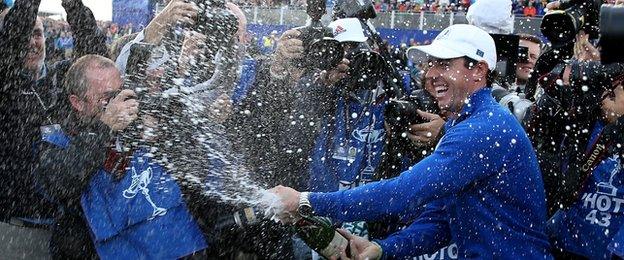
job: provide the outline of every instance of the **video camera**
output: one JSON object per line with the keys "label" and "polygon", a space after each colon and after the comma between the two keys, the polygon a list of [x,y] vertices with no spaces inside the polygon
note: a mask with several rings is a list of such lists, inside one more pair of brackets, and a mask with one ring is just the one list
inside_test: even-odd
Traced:
{"label": "video camera", "polygon": [[520,38],[518,35],[491,34],[491,35],[495,42],[497,58],[496,70],[498,74],[497,83],[509,90],[510,86],[514,85],[516,81],[516,69],[521,58],[522,57],[528,58],[528,48],[524,47],[521,52],[519,44]]}

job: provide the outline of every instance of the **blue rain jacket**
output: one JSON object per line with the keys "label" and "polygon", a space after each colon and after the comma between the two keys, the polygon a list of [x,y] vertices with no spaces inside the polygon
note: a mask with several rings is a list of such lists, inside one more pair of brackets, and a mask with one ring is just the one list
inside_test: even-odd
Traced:
{"label": "blue rain jacket", "polygon": [[95,246],[101,259],[175,259],[192,254],[207,247],[206,242],[197,224],[184,203],[181,191],[176,182],[162,167],[154,163],[140,151],[136,151],[124,178],[120,181],[115,181],[111,175],[103,170],[98,171],[92,178],[87,191],[81,196],[81,205],[93,236]]}
{"label": "blue rain jacket", "polygon": [[[449,121],[445,127],[446,133],[439,143],[434,153],[396,178],[373,183],[350,190],[328,193],[311,193],[310,200],[316,214],[345,221],[364,220],[376,220],[388,214],[408,214],[423,205],[443,198],[447,213],[451,240],[457,244],[459,258],[538,259],[550,259],[549,243],[545,234],[546,216],[545,193],[535,153],[525,132],[519,123],[509,111],[498,104],[491,95],[491,88],[484,88],[473,94],[456,119]],[[396,247],[382,245],[386,254],[404,257],[395,254]],[[415,232],[409,236],[418,237],[419,233]],[[442,228],[436,232],[446,232]]]}
{"label": "blue rain jacket", "polygon": [[[624,257],[624,230],[622,225],[624,221],[624,171],[622,167],[622,160],[618,155],[614,155],[599,164],[584,185],[582,197],[570,209],[557,212],[548,223],[548,233],[553,239],[555,246],[564,250],[593,259],[611,259],[613,254]],[[593,144],[605,125],[599,122],[595,127],[589,144]]]}
{"label": "blue rain jacket", "polygon": [[[91,231],[92,238],[99,257],[103,259],[178,259],[208,247],[201,230],[188,210],[182,197],[182,193],[176,181],[160,166],[155,163],[142,151],[136,151],[123,178],[116,181],[111,174],[102,169],[93,175],[87,188],[82,194],[80,202],[86,221]],[[56,146],[61,149],[68,149],[72,139],[63,133],[59,126],[42,132],[42,141]]]}

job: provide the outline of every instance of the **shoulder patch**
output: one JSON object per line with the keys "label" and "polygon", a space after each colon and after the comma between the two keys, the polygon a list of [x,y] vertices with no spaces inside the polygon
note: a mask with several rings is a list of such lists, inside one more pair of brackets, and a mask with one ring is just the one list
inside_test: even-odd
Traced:
{"label": "shoulder patch", "polygon": [[63,149],[68,148],[70,143],[70,138],[63,132],[62,128],[57,124],[44,126],[40,127],[41,133],[41,139],[40,141],[54,145]]}

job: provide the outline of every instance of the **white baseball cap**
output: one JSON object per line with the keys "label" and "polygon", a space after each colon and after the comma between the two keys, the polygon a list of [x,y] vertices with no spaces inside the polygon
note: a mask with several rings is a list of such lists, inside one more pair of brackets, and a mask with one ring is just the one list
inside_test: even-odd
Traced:
{"label": "white baseball cap", "polygon": [[451,59],[466,56],[475,60],[486,62],[490,70],[496,69],[497,57],[494,39],[485,31],[473,25],[457,24],[448,27],[441,32],[433,41],[430,45],[412,47],[407,50],[407,54],[410,59],[414,61],[426,61],[426,57],[433,57],[439,59]]}
{"label": "white baseball cap", "polygon": [[365,42],[368,38],[364,35],[364,31],[360,22],[359,18],[346,18],[344,19],[339,19],[330,23],[328,26],[331,29],[335,39],[340,42]]}

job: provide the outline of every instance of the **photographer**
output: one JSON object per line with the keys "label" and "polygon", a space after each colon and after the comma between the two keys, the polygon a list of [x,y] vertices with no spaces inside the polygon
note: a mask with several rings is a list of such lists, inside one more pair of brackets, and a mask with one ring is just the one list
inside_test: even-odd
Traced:
{"label": "photographer", "polygon": [[[621,213],[622,193],[621,194],[624,172],[622,158],[624,152],[621,148],[611,147],[601,161],[581,188],[582,194],[571,206],[557,212],[548,223],[548,233],[557,253],[563,258],[569,258],[573,256],[594,259],[611,259],[616,256],[624,257],[622,234],[624,234],[624,218]],[[596,120],[592,130],[590,140],[587,144],[587,149],[592,149],[591,145],[597,140],[599,136],[604,135],[616,128],[618,132],[609,138],[608,143],[624,144],[623,126],[624,122],[624,87],[620,85],[612,91],[605,93],[606,98],[601,103],[602,118]]]}
{"label": "photographer", "polygon": [[[181,188],[168,172],[142,149],[124,151],[124,145],[117,136],[121,131],[130,130],[129,125],[137,119],[139,110],[136,95],[132,90],[121,90],[122,84],[120,73],[112,61],[101,56],[89,55],[77,60],[68,71],[65,83],[67,98],[72,107],[72,112],[61,126],[44,129],[38,148],[39,162],[35,172],[45,192],[64,209],[55,228],[52,240],[52,249],[55,258],[142,258],[173,259],[195,254],[208,246],[196,218],[190,212],[184,200]],[[146,139],[154,138],[148,129],[144,134]],[[143,122],[149,128],[156,127],[155,123]],[[142,121],[151,121],[147,117]]]}
{"label": "photographer", "polygon": [[[285,126],[290,136],[285,141],[285,147],[292,151],[293,157],[301,157],[294,162],[303,170],[310,174],[306,182],[311,190],[330,191],[341,189],[348,189],[372,181],[373,175],[379,163],[385,138],[383,115],[384,104],[388,97],[383,92],[383,86],[378,80],[377,75],[370,73],[368,81],[359,81],[350,60],[346,58],[333,69],[321,71],[309,68],[296,87],[297,96],[294,103],[290,122]],[[329,26],[334,34],[334,39],[341,43],[347,56],[357,50],[359,45],[368,45],[359,18],[348,18],[334,21]]]}
{"label": "photographer", "polygon": [[[548,233],[562,258],[583,257],[594,259],[609,259],[622,255],[620,230],[622,226],[618,195],[619,180],[618,176],[621,172],[621,146],[623,129],[621,113],[622,79],[624,75],[624,64],[620,55],[607,54],[609,50],[620,54],[621,35],[613,34],[614,29],[621,29],[622,7],[604,6],[587,1],[564,1],[552,5],[564,9],[547,14],[542,23],[542,29],[553,43],[553,49],[548,51],[538,60],[532,84],[527,85],[527,90],[541,90],[535,105],[531,108],[527,123],[540,163],[546,188],[549,216],[554,215],[548,223]],[[601,57],[589,41],[597,36],[600,31]],[[578,19],[582,14],[584,22],[561,28],[555,25]],[[598,30],[598,14],[600,18],[600,26]]]}
{"label": "photographer", "polygon": [[522,57],[516,67],[516,80],[515,89],[510,90],[515,92],[524,97],[525,87],[534,68],[538,58],[541,54],[541,50],[543,46],[542,40],[535,36],[526,34],[520,34],[519,46],[525,48],[529,52],[521,53]]}
{"label": "photographer", "polygon": [[[588,43],[587,34],[590,38],[597,37],[599,29],[602,35],[601,42],[604,48],[619,48],[619,40],[613,45],[613,38],[608,38],[611,31],[598,28],[599,3],[580,1],[567,1],[561,6],[567,10],[550,12],[542,22],[542,31],[553,42],[553,48],[541,54],[527,86],[527,94],[536,93],[536,102],[529,110],[525,124],[538,155],[545,184],[550,217],[559,209],[568,207],[577,200],[584,183],[594,168],[582,167],[590,156],[585,146],[591,139],[591,132],[601,112],[600,103],[604,92],[615,88],[616,80],[622,73],[622,64],[612,59],[618,55],[607,55],[602,57],[611,60],[611,64],[600,64],[596,59],[595,48]],[[584,23],[570,24],[566,28],[555,25],[576,19],[583,14],[587,17]],[[608,18],[603,21],[607,28],[619,28],[620,23],[612,23]],[[589,57],[595,61],[582,61]]]}
{"label": "photographer", "polygon": [[[9,257],[15,254],[20,257],[24,255],[24,250],[18,248],[23,246],[29,248],[28,252],[36,258],[48,255],[47,245],[49,240],[48,228],[56,207],[48,202],[37,190],[31,172],[33,165],[32,145],[38,136],[40,127],[53,124],[65,116],[64,103],[59,101],[62,91],[60,84],[64,78],[65,72],[71,64],[73,60],[65,60],[48,67],[45,63],[45,38],[43,24],[37,16],[39,1],[17,1],[11,9],[5,10],[0,14],[0,48],[3,54],[3,62],[0,71],[2,82],[0,109],[2,124],[2,149],[0,162],[2,170],[2,191],[0,192],[2,208],[0,216],[2,231],[7,234],[1,238],[9,242],[2,243],[5,247],[0,250]],[[64,0],[62,4],[67,13],[67,19],[76,37],[76,56],[92,53],[106,54],[105,36],[99,30],[92,12],[78,0]]]}

